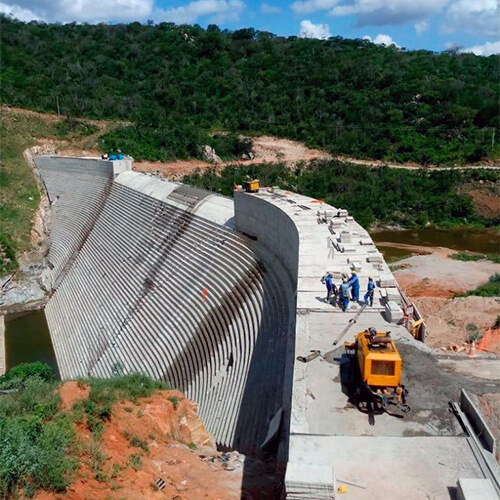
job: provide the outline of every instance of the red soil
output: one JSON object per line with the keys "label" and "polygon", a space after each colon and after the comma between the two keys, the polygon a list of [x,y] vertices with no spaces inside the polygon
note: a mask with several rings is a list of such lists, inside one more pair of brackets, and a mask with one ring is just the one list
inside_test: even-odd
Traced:
{"label": "red soil", "polygon": [[[35,500],[94,500],[117,499],[144,500],[148,499],[205,500],[228,500],[241,498],[242,464],[233,471],[226,470],[215,447],[214,439],[205,429],[197,414],[197,405],[187,399],[178,391],[160,391],[148,398],[139,399],[136,403],[121,402],[113,406],[111,420],[104,423],[104,432],[100,440],[103,457],[100,480],[92,469],[91,444],[91,434],[84,423],[75,425],[82,442],[82,461],[75,480],[64,494],[40,492],[35,496]],[[88,397],[89,388],[75,382],[66,382],[59,391],[62,399],[62,407],[67,411],[77,400]],[[132,436],[147,443],[148,452],[131,444]],[[130,464],[129,458],[133,455],[140,455],[141,465],[136,471]],[[155,486],[155,481],[161,477],[165,482],[165,487],[159,491]]]}

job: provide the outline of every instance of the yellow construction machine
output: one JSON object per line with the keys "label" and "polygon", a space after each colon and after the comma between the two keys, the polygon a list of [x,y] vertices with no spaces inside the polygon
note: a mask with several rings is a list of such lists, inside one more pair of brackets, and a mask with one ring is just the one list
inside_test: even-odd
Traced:
{"label": "yellow construction machine", "polygon": [[259,179],[255,179],[251,180],[252,179],[248,179],[244,181],[243,185],[245,192],[253,193],[254,192],[258,192],[260,188],[260,183]]}
{"label": "yellow construction machine", "polygon": [[354,342],[345,342],[345,348],[353,363],[359,370],[355,378],[353,395],[358,408],[363,411],[370,410],[386,410],[389,404],[394,405],[405,414],[411,408],[405,403],[408,392],[401,383],[402,365],[402,359],[389,332],[378,332],[373,327],[357,334]]}

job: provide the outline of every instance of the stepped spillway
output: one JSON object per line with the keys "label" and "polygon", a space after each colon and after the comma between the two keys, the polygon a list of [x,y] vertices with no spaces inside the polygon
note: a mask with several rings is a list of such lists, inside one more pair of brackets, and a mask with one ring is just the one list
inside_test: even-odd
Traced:
{"label": "stepped spillway", "polygon": [[56,286],[63,276],[65,270],[77,256],[78,252],[85,241],[101,211],[111,184],[113,175],[112,163],[98,160],[85,160],[74,158],[57,158],[40,156],[35,158],[35,163],[46,189],[51,207],[51,219],[50,242],[48,261],[52,284]]}
{"label": "stepped spillway", "polygon": [[[60,371],[63,379],[89,376],[106,377],[118,372],[142,372],[179,388],[199,404],[201,417],[220,445],[249,452],[255,451],[265,438],[269,422],[282,405],[287,346],[293,331],[294,290],[288,273],[276,258],[259,253],[257,244],[232,230],[234,211],[232,200],[202,191],[133,172],[126,172],[118,176],[112,184],[100,214],[69,269],[53,294],[46,308],[46,315]],[[53,182],[41,170],[46,184]],[[65,233],[55,231],[58,240]]]}

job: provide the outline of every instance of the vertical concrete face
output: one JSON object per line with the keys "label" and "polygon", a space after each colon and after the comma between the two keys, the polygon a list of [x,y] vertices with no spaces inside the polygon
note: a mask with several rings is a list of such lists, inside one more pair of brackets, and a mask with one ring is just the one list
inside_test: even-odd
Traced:
{"label": "vertical concrete face", "polygon": [[109,162],[112,163],[113,174],[115,177],[120,174],[127,171],[132,171],[132,160],[128,158],[126,158],[122,160],[113,160]]}
{"label": "vertical concrete face", "polygon": [[299,236],[297,226],[283,210],[264,199],[254,196],[250,196],[243,192],[236,191],[234,195],[235,203],[235,229],[245,235],[256,239],[283,262],[291,276],[292,281],[296,286],[299,258]]}

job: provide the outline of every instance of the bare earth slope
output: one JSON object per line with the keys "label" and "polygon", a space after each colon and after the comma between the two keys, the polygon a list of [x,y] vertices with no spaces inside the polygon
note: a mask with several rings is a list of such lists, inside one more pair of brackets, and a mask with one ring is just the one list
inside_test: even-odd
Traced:
{"label": "bare earth slope", "polygon": [[[83,451],[81,465],[66,493],[37,492],[34,500],[102,500],[109,499],[144,500],[154,499],[211,500],[229,500],[267,498],[262,490],[273,490],[275,479],[267,475],[265,470],[257,466],[256,491],[242,492],[243,461],[245,457],[237,453],[223,454],[217,452],[213,436],[207,432],[197,414],[197,405],[186,399],[180,391],[164,390],[136,402],[124,401],[113,405],[111,419],[104,423],[104,431],[99,441],[100,460],[96,460],[97,455],[95,441],[84,422],[75,424]],[[59,389],[63,410],[69,411],[78,400],[88,398],[90,388],[76,382],[67,382]],[[161,478],[166,484],[160,492],[154,483]]]}

